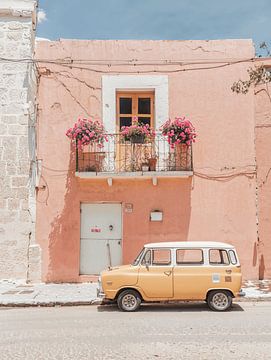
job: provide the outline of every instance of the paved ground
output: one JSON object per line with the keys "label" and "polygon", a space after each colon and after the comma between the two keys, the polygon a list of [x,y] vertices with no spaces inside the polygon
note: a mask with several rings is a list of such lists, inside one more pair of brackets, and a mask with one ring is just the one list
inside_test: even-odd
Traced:
{"label": "paved ground", "polygon": [[0,360],[57,359],[110,359],[114,360],[123,359],[143,359],[212,360],[229,359],[240,360],[271,359],[271,302],[247,303],[235,304],[232,312],[218,313],[209,311],[205,304],[188,304],[163,306],[159,305],[145,305],[136,313],[120,313],[115,306],[46,307],[40,308],[0,308]]}
{"label": "paved ground", "polygon": [[[26,284],[22,282],[7,280],[0,280],[0,305],[11,306],[16,306],[53,305],[57,304],[62,305],[76,305],[97,303],[96,294],[97,283],[65,284]],[[242,301],[249,301],[253,299],[258,300],[271,300],[271,281],[265,280],[263,281],[248,281],[244,282],[243,286],[246,296]]]}
{"label": "paved ground", "polygon": [[68,283],[64,284],[46,284],[42,283],[36,284],[26,284],[22,282],[14,281],[6,281],[2,280],[0,283],[0,305],[22,306],[37,305],[53,305],[57,304],[62,305],[70,305],[91,304],[97,302],[96,295],[97,283],[84,283],[72,284]]}

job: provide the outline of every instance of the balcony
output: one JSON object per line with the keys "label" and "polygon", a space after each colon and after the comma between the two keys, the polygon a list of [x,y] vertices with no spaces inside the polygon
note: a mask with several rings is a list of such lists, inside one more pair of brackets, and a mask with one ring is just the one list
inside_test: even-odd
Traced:
{"label": "balcony", "polygon": [[165,137],[160,134],[157,134],[154,141],[149,143],[140,143],[140,139],[136,139],[134,142],[128,141],[124,141],[120,134],[112,134],[108,136],[108,142],[104,142],[104,147],[100,149],[95,145],[91,145],[85,146],[83,150],[76,150],[76,176],[83,178],[114,178],[153,178],[153,183],[157,177],[187,177],[193,175],[192,152],[192,147],[181,144],[177,145],[174,149],[171,149]]}

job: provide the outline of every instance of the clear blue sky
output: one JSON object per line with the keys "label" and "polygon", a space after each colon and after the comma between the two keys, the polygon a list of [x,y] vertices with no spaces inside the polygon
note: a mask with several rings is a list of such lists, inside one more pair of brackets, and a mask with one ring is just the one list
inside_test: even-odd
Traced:
{"label": "clear blue sky", "polygon": [[252,38],[256,44],[266,40],[270,45],[271,35],[271,0],[136,0],[39,0],[39,8],[44,10],[47,19],[38,24],[37,36],[48,38],[53,40],[61,38],[78,39],[202,39],[247,38]]}

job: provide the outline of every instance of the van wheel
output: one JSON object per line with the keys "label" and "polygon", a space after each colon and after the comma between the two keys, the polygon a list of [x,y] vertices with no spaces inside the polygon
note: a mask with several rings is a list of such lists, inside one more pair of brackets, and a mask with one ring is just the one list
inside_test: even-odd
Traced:
{"label": "van wheel", "polygon": [[225,311],[229,309],[232,305],[232,298],[231,294],[227,291],[223,290],[215,290],[213,291],[212,291],[208,294],[207,301],[209,308],[214,311]]}
{"label": "van wheel", "polygon": [[123,311],[132,312],[138,310],[139,307],[141,303],[141,299],[139,294],[137,291],[128,289],[123,291],[119,294],[119,295],[117,299],[117,303],[120,310]]}

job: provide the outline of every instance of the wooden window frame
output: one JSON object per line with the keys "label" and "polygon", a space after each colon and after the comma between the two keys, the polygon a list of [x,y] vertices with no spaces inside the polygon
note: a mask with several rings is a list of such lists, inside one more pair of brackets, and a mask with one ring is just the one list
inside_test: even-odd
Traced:
{"label": "wooden window frame", "polygon": [[[117,91],[116,94],[116,133],[120,133],[120,117],[141,117],[150,118],[150,127],[154,128],[154,91]],[[140,114],[137,112],[138,98],[150,98],[151,100],[151,113],[149,114]],[[132,100],[132,114],[121,114],[120,111],[120,101],[119,101],[121,97],[127,98],[131,98]]]}

